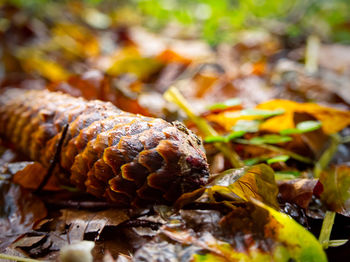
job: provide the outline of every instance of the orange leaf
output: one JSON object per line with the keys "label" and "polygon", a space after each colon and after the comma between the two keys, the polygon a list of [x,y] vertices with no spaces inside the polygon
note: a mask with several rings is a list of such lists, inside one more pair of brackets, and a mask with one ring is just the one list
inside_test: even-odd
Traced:
{"label": "orange leaf", "polygon": [[163,63],[180,63],[185,65],[189,65],[192,61],[192,60],[181,55],[172,50],[168,49],[165,50],[157,56],[157,59]]}
{"label": "orange leaf", "polygon": [[[13,178],[13,182],[20,185],[24,188],[33,190],[37,189],[45,175],[46,175],[47,171],[40,163],[34,162],[32,164],[28,164],[26,167],[19,171],[15,173],[15,174]],[[46,190],[50,191],[54,191],[63,190],[59,187],[59,183],[56,176],[54,174],[49,180],[47,184],[45,185],[43,189]]]}

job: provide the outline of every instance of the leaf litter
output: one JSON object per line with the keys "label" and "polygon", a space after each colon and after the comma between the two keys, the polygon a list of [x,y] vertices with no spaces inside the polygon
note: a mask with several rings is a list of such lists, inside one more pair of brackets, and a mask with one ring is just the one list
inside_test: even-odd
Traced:
{"label": "leaf litter", "polygon": [[[44,23],[24,10],[6,3],[1,9],[9,26],[0,29],[5,38],[0,44],[5,58],[1,65],[5,72],[1,79],[1,89],[11,86],[27,89],[33,88],[64,92],[79,97],[109,101],[126,111],[173,120],[185,120],[185,124],[202,137],[210,166],[215,170],[206,186],[181,196],[173,206],[155,206],[139,210],[121,209],[69,187],[63,187],[53,179],[39,192],[34,192],[47,171],[37,163],[20,161],[29,161],[5,141],[1,141],[1,193],[0,248],[3,253],[49,260],[57,259],[62,248],[77,241],[94,241],[93,256],[96,261],[147,261],[151,259],[162,261],[272,261],[326,261],[325,253],[315,237],[319,235],[318,225],[328,211],[337,213],[334,231],[345,231],[328,241],[330,246],[345,243],[344,236],[347,230],[336,222],[349,216],[349,145],[346,130],[350,124],[347,58],[339,55],[344,46],[321,44],[319,73],[310,75],[301,63],[300,50],[288,50],[273,33],[251,45],[248,31],[237,44],[220,43],[214,52],[205,41],[169,40],[168,36],[151,33],[127,19],[118,19],[112,14],[77,4],[68,4],[63,7],[71,16],[68,22],[64,16],[45,14],[48,23]],[[215,132],[211,137],[191,117],[161,96],[171,86],[175,86],[186,98],[196,119],[208,123]],[[332,149],[332,137],[338,132],[341,137]],[[227,159],[228,151],[237,154],[235,161]],[[21,16],[22,24],[10,18],[14,14]],[[329,57],[336,57],[337,64],[327,63]],[[274,58],[286,51],[287,57]],[[237,169],[243,162],[250,165]],[[122,20],[131,24],[120,24]]]}

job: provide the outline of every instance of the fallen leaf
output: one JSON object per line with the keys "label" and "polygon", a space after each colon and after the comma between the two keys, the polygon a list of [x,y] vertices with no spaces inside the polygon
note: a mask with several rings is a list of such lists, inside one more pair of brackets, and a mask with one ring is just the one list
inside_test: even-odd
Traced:
{"label": "fallen leaf", "polygon": [[307,209],[310,202],[314,193],[314,189],[318,181],[317,179],[295,179],[291,180],[278,181],[279,191],[281,196],[283,200],[287,202],[294,203],[305,209]]}
{"label": "fallen leaf", "polygon": [[[47,169],[43,167],[40,163],[36,162],[24,162],[25,166],[16,172],[13,177],[12,181],[26,189],[36,190],[39,186],[41,182],[47,174]],[[54,191],[62,190],[62,189],[58,180],[56,176],[53,174],[48,181],[46,185],[42,188],[43,190]]]}
{"label": "fallen leaf", "polygon": [[64,22],[58,23],[52,27],[51,31],[52,35],[52,43],[50,44],[55,44],[59,46],[66,52],[82,57],[90,57],[98,55],[100,51],[99,43],[93,32],[86,27],[81,26],[77,23]]}
{"label": "fallen leaf", "polygon": [[107,99],[112,95],[109,85],[109,79],[107,79],[103,73],[97,70],[91,70],[79,75],[75,75],[71,76],[65,81],[53,82],[46,87],[51,91],[61,91],[67,93],[76,97],[83,97],[87,99],[92,99],[109,100],[111,99]]}
{"label": "fallen leaf", "polygon": [[107,226],[117,226],[123,222],[129,219],[128,211],[124,209],[109,209],[95,212],[82,210],[76,210],[65,209],[61,210],[62,214],[60,218],[65,224],[69,226],[68,233],[67,233],[70,241],[80,241],[84,240],[85,235],[88,234],[92,235],[94,239],[98,239],[103,229]]}
{"label": "fallen leaf", "polygon": [[3,180],[0,180],[0,232],[2,232],[0,239],[0,251],[9,246],[16,238],[25,233],[31,231],[35,223],[46,217],[47,213],[45,206],[41,200],[19,186]]}
{"label": "fallen leaf", "polygon": [[138,49],[134,47],[126,47],[118,52],[112,60],[112,64],[107,70],[107,74],[114,76],[118,76],[122,74],[131,74],[135,75],[139,79],[144,80],[160,70],[163,64],[156,60],[150,57],[142,57]]}
{"label": "fallen leaf", "polygon": [[350,125],[350,112],[348,111],[339,110],[334,108],[322,106],[314,103],[298,103],[293,101],[285,100],[272,100],[265,103],[258,105],[257,108],[267,110],[273,110],[283,108],[285,111],[285,113],[279,116],[272,117],[261,124],[260,128],[264,131],[275,132],[277,133],[283,130],[295,128],[295,126],[293,118],[295,113],[307,113],[313,116],[322,123],[322,130],[327,134],[332,134],[340,131],[349,125]]}
{"label": "fallen leaf", "polygon": [[350,215],[350,168],[349,164],[343,164],[331,168],[322,172],[319,180],[323,187],[323,191],[320,196],[321,200],[326,206],[328,209],[349,217]]}
{"label": "fallen leaf", "polygon": [[236,125],[241,125],[242,121],[247,122],[251,122],[265,119],[271,117],[282,115],[286,112],[280,107],[272,110],[264,109],[247,109],[239,110],[235,109],[231,110],[227,110],[216,114],[209,114],[204,117],[208,120],[213,123],[219,124],[220,126],[224,127],[227,132],[235,128]]}
{"label": "fallen leaf", "polygon": [[247,201],[252,198],[259,200],[277,209],[278,209],[277,197],[278,191],[277,185],[275,181],[273,170],[267,165],[261,164],[255,166],[238,169],[233,169],[225,171],[218,175],[214,179],[209,185],[207,190],[213,194],[216,193],[226,196],[232,199],[237,199],[237,197]]}
{"label": "fallen leaf", "polygon": [[168,64],[169,63],[178,63],[186,65],[189,65],[192,61],[192,59],[185,57],[177,53],[173,50],[169,49],[167,49],[162,52],[156,57],[160,62]]}
{"label": "fallen leaf", "polygon": [[144,261],[141,259],[152,256],[152,259],[162,261],[165,259],[177,261],[242,261],[327,261],[326,256],[321,246],[315,237],[287,215],[280,213],[256,200],[243,207],[232,207],[232,211],[226,215],[222,216],[219,222],[210,223],[213,227],[203,229],[201,225],[205,220],[195,219],[202,211],[191,211],[195,213],[186,218],[182,213],[180,222],[173,221],[163,227],[160,234],[151,242],[136,251],[134,258],[137,261]]}

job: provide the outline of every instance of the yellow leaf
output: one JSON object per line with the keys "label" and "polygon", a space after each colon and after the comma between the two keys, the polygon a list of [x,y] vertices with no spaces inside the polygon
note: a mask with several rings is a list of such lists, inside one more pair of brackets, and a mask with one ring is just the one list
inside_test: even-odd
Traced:
{"label": "yellow leaf", "polygon": [[236,123],[237,121],[242,120],[254,120],[259,119],[262,117],[251,115],[247,116],[243,115],[240,114],[240,111],[235,109],[236,110],[225,111],[221,113],[215,114],[211,114],[207,116],[206,117],[207,120],[211,122],[216,123],[223,127],[228,131],[232,129],[232,128]]}
{"label": "yellow leaf", "polygon": [[270,118],[260,125],[260,129],[265,131],[274,132],[278,132],[282,130],[295,127],[293,117],[294,112],[307,113],[314,116],[317,119],[322,122],[322,127],[323,131],[327,134],[332,134],[340,131],[344,128],[350,125],[350,112],[348,111],[339,110],[334,108],[322,106],[314,103],[298,103],[293,101],[276,99],[278,100],[272,100],[261,104],[257,106],[258,109],[271,110],[281,108],[285,110],[284,114]]}
{"label": "yellow leaf", "polygon": [[[293,101],[278,99],[259,104],[256,108],[258,110],[270,110],[271,112],[275,110],[284,110],[283,114],[272,116],[263,122],[261,124],[259,130],[275,133],[285,129],[294,128],[295,126],[293,118],[295,113],[307,113],[313,116],[322,123],[323,132],[327,134],[332,134],[338,132],[349,125],[350,125],[350,111],[341,110],[329,107],[322,106],[314,103],[298,103]],[[226,131],[230,131],[237,121],[242,120],[255,120],[267,118],[266,116],[257,114],[257,115],[252,114],[248,115],[241,112],[245,110],[240,111],[238,110],[230,110],[215,114],[210,114],[206,116],[206,119],[223,127]]]}
{"label": "yellow leaf", "polygon": [[142,57],[138,49],[134,47],[126,47],[118,52],[114,57],[112,66],[107,70],[107,73],[114,76],[117,76],[121,74],[130,73],[136,75],[140,79],[146,78],[150,76],[161,68],[162,64],[155,59],[146,57]]}
{"label": "yellow leaf", "polygon": [[60,81],[68,79],[69,75],[69,73],[62,67],[57,63],[51,60],[43,58],[44,57],[38,56],[30,56],[26,58],[25,58],[21,61],[24,69],[29,72],[36,72],[38,73],[45,78],[46,78],[52,81]]}
{"label": "yellow leaf", "polygon": [[52,28],[53,39],[54,43],[58,45],[63,48],[67,52],[72,53],[77,56],[86,57],[97,56],[100,50],[98,41],[92,32],[85,27],[76,24],[65,22],[66,23],[61,23]]}

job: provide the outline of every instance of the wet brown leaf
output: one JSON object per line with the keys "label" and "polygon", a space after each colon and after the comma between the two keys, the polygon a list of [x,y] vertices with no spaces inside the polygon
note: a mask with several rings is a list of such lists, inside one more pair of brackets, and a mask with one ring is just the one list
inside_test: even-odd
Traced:
{"label": "wet brown leaf", "polygon": [[123,222],[129,219],[128,211],[125,209],[109,209],[95,212],[82,210],[75,210],[65,209],[61,210],[62,214],[60,218],[65,224],[69,226],[68,233],[69,242],[77,240],[81,241],[85,239],[84,237],[88,234],[94,238],[92,239],[98,239],[103,229],[107,226],[117,226]]}
{"label": "wet brown leaf", "polygon": [[[180,217],[175,217],[175,220],[162,228],[160,235],[156,237],[153,241],[145,245],[135,253],[134,259],[137,261],[144,261],[147,257],[151,257],[155,260],[160,261],[228,261],[255,261],[286,260],[290,259],[303,261],[305,259],[311,261],[327,261],[319,242],[307,231],[287,216],[267,207],[260,202],[254,201],[240,207],[232,207],[232,211],[225,215],[220,215],[213,220],[204,220],[209,217],[202,211],[192,211],[193,213],[186,217],[187,211],[181,213]],[[212,227],[203,227],[201,223],[211,221]]]}
{"label": "wet brown leaf", "polygon": [[287,202],[294,203],[305,209],[307,209],[314,193],[314,189],[318,181],[317,179],[295,179],[293,180],[288,180],[280,181],[278,182],[279,190],[281,196],[283,200]]}
{"label": "wet brown leaf", "polygon": [[0,215],[1,213],[0,222],[0,230],[2,233],[0,239],[0,250],[2,250],[10,245],[16,238],[25,233],[31,231],[34,224],[46,217],[47,213],[46,208],[42,201],[30,193],[19,186],[6,181],[0,181]]}

